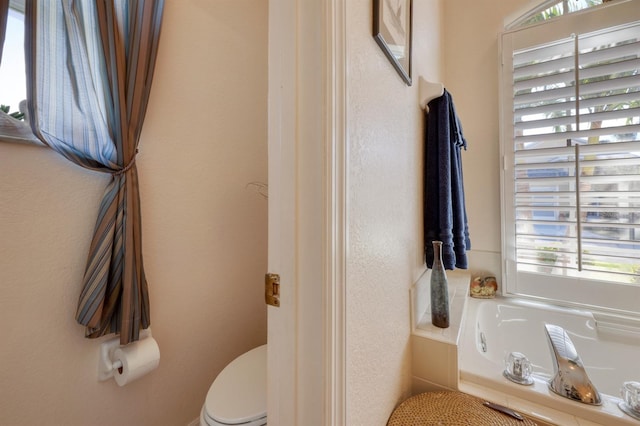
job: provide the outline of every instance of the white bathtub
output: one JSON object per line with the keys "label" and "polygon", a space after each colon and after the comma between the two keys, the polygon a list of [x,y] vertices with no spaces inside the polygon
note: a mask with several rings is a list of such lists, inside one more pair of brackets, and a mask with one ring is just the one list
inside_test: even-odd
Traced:
{"label": "white bathtub", "polygon": [[[562,309],[542,304],[505,298],[489,299],[485,300],[468,298],[459,347],[459,389],[488,399],[490,394],[501,402],[553,423],[564,425],[600,424],[609,426],[618,425],[631,425],[640,426],[640,422],[624,414],[618,407],[620,389],[623,382],[631,380],[640,381],[640,329],[636,321],[576,310]],[[585,365],[589,377],[603,397],[603,405],[592,406],[561,397],[549,390],[547,383],[553,372],[551,351],[544,330],[544,323],[556,324],[566,329]],[[507,354],[514,351],[524,353],[532,363],[534,374],[534,385],[528,386],[515,384],[503,377],[504,359]]]}

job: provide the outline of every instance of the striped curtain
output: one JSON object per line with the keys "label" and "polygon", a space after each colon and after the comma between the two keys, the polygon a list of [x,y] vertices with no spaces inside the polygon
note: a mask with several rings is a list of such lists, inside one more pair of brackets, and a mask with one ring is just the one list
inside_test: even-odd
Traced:
{"label": "striped curtain", "polygon": [[77,321],[86,327],[86,336],[92,338],[119,332],[122,345],[139,339],[139,331],[150,326],[148,289],[143,266],[138,176],[135,161],[152,80],[158,45],[164,0],[106,0],[86,1],[64,0],[26,0],[26,37],[27,93],[32,130],[40,140],[72,162],[85,168],[112,174],[101,203],[89,253],[76,315]]}

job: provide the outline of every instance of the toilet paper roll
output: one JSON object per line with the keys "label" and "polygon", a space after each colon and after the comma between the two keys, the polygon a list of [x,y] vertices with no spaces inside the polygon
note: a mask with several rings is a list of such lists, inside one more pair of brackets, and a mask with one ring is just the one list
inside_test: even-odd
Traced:
{"label": "toilet paper roll", "polygon": [[139,341],[128,344],[127,346],[121,347],[115,350],[113,359],[114,365],[119,360],[123,366],[114,370],[114,378],[118,385],[123,386],[137,379],[153,370],[159,365],[160,357],[160,352],[157,342],[152,337],[148,337]]}

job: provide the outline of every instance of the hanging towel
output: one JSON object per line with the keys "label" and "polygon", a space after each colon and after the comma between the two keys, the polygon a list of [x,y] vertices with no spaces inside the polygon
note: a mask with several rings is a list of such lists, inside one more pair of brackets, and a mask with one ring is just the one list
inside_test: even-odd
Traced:
{"label": "hanging towel", "polygon": [[465,204],[461,156],[461,149],[467,145],[450,93],[445,88],[443,96],[429,101],[426,116],[425,162],[424,183],[424,233],[425,255],[427,267],[431,268],[433,264],[433,240],[443,241],[443,253],[442,258],[445,268],[451,270],[456,268],[467,269],[468,264],[466,251],[471,249]]}

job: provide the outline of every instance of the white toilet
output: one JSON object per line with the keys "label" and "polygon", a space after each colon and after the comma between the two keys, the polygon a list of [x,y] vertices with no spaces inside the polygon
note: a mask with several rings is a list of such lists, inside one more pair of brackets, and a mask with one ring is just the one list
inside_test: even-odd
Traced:
{"label": "white toilet", "polygon": [[265,344],[249,351],[239,356],[223,369],[216,378],[207,393],[206,400],[201,412],[200,421],[200,426],[227,426],[231,425],[254,426],[262,426],[267,424],[267,383],[266,379],[267,355],[267,345]]}

